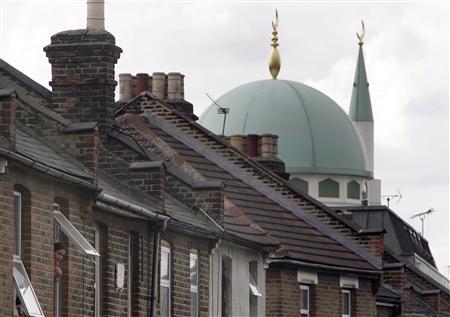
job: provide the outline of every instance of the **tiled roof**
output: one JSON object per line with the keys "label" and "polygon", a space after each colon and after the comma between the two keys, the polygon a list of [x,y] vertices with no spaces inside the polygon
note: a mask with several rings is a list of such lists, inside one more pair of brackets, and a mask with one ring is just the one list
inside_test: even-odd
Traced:
{"label": "tiled roof", "polygon": [[[343,239],[354,248],[359,248],[341,236],[337,236],[330,228],[325,230],[318,221],[310,220],[306,221],[290,210],[282,206],[259,190],[255,189],[257,180],[243,181],[243,172],[234,174],[210,158],[205,156],[207,149],[195,150],[170,133],[155,124],[148,123],[145,128],[150,129],[198,172],[208,180],[222,180],[225,184],[225,195],[261,228],[270,234],[274,239],[279,240],[288,251],[288,256],[295,259],[299,259],[303,261],[359,269],[374,270],[378,269],[377,265],[369,262],[366,258],[355,252],[338,241]],[[133,133],[145,133],[140,124],[139,129],[134,129]],[[232,224],[232,217],[225,226]],[[137,117],[137,121],[142,120]],[[312,221],[316,226],[312,225]]]}
{"label": "tiled roof", "polygon": [[66,155],[61,153],[58,149],[53,148],[49,143],[35,134],[29,129],[24,126],[18,125],[16,132],[16,152],[34,161],[73,176],[90,179],[92,176],[85,167],[81,165],[75,160]]}
{"label": "tiled roof", "polygon": [[435,262],[428,244],[428,241],[421,235],[410,225],[387,206],[346,206],[342,207],[333,207],[337,210],[346,210],[352,213],[353,221],[358,225],[366,229],[372,229],[382,227],[386,230],[385,239],[385,244],[391,249],[395,251],[400,255],[410,255],[417,254],[433,266],[435,266]]}

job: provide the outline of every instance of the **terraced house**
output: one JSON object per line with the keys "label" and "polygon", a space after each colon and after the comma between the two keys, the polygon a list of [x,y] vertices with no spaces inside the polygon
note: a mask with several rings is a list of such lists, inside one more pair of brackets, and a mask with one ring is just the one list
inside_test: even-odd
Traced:
{"label": "terraced house", "polygon": [[[198,123],[192,104],[184,99],[184,75],[178,73],[120,74],[120,100],[115,100],[116,75],[114,69],[123,50],[116,45],[114,36],[104,29],[103,1],[88,1],[87,29],[66,31],[55,34],[44,49],[52,68],[51,91],[0,59],[0,160],[1,226],[0,242],[3,251],[0,264],[1,291],[0,316],[367,316],[450,316],[449,284],[437,272],[427,242],[385,206],[365,205],[361,195],[364,180],[371,182],[369,192],[376,196],[378,186],[364,156],[357,159],[363,165],[352,175],[339,175],[339,183],[354,175],[358,186],[350,185],[344,196],[333,197],[333,182],[311,195],[305,192],[304,177],[313,182],[321,177],[317,169],[309,179],[299,169],[290,181],[287,166],[278,156],[276,131],[253,132],[248,135],[218,136]],[[358,133],[351,124],[342,128],[353,138]],[[296,93],[310,95],[308,88],[299,88]],[[286,85],[273,79],[268,85]],[[325,97],[312,94],[312,102]],[[321,193],[329,196],[320,202]]]}

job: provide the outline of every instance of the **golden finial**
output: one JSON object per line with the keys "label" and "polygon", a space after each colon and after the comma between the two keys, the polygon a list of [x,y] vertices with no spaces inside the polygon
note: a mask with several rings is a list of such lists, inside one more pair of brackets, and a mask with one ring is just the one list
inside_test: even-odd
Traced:
{"label": "golden finial", "polygon": [[279,46],[278,42],[278,38],[277,36],[278,32],[277,27],[278,29],[278,13],[276,9],[276,17],[275,24],[272,20],[272,26],[273,30],[272,35],[272,45],[271,43],[272,49],[269,58],[269,69],[274,80],[275,79],[276,79],[279,73],[281,65],[281,61],[279,52],[277,48],[277,46]]}
{"label": "golden finial", "polygon": [[358,43],[361,47],[364,43],[365,31],[365,26],[363,21],[361,21],[362,27],[362,33],[360,36],[358,32],[356,33],[357,35],[358,40],[360,41]]}

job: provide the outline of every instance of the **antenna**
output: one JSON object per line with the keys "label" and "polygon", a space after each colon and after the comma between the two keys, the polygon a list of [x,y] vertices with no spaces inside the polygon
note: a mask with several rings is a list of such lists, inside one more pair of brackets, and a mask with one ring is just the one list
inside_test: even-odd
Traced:
{"label": "antenna", "polygon": [[222,136],[224,136],[226,119],[228,113],[229,115],[230,111],[230,108],[224,107],[220,105],[207,93],[205,93],[208,98],[212,101],[214,105],[218,108],[217,111],[218,114],[223,114],[224,116],[222,131]]}
{"label": "antenna", "polygon": [[421,234],[424,238],[424,220],[426,216],[436,211],[432,208],[431,208],[427,210],[428,211],[418,213],[410,217],[411,219],[416,218],[418,217],[421,221],[421,228],[422,226]]}
{"label": "antenna", "polygon": [[397,198],[396,204],[397,202],[397,205],[402,198],[402,194],[398,188],[396,189],[397,193],[398,194],[382,195],[382,199],[383,198],[387,200],[387,205],[389,208],[391,199],[396,198]]}

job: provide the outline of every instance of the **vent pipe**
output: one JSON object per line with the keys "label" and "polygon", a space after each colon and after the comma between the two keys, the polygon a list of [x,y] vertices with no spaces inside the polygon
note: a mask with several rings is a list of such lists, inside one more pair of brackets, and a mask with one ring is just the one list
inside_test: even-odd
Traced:
{"label": "vent pipe", "polygon": [[104,14],[104,0],[87,0],[87,30],[105,30],[105,26],[104,21],[105,21]]}

